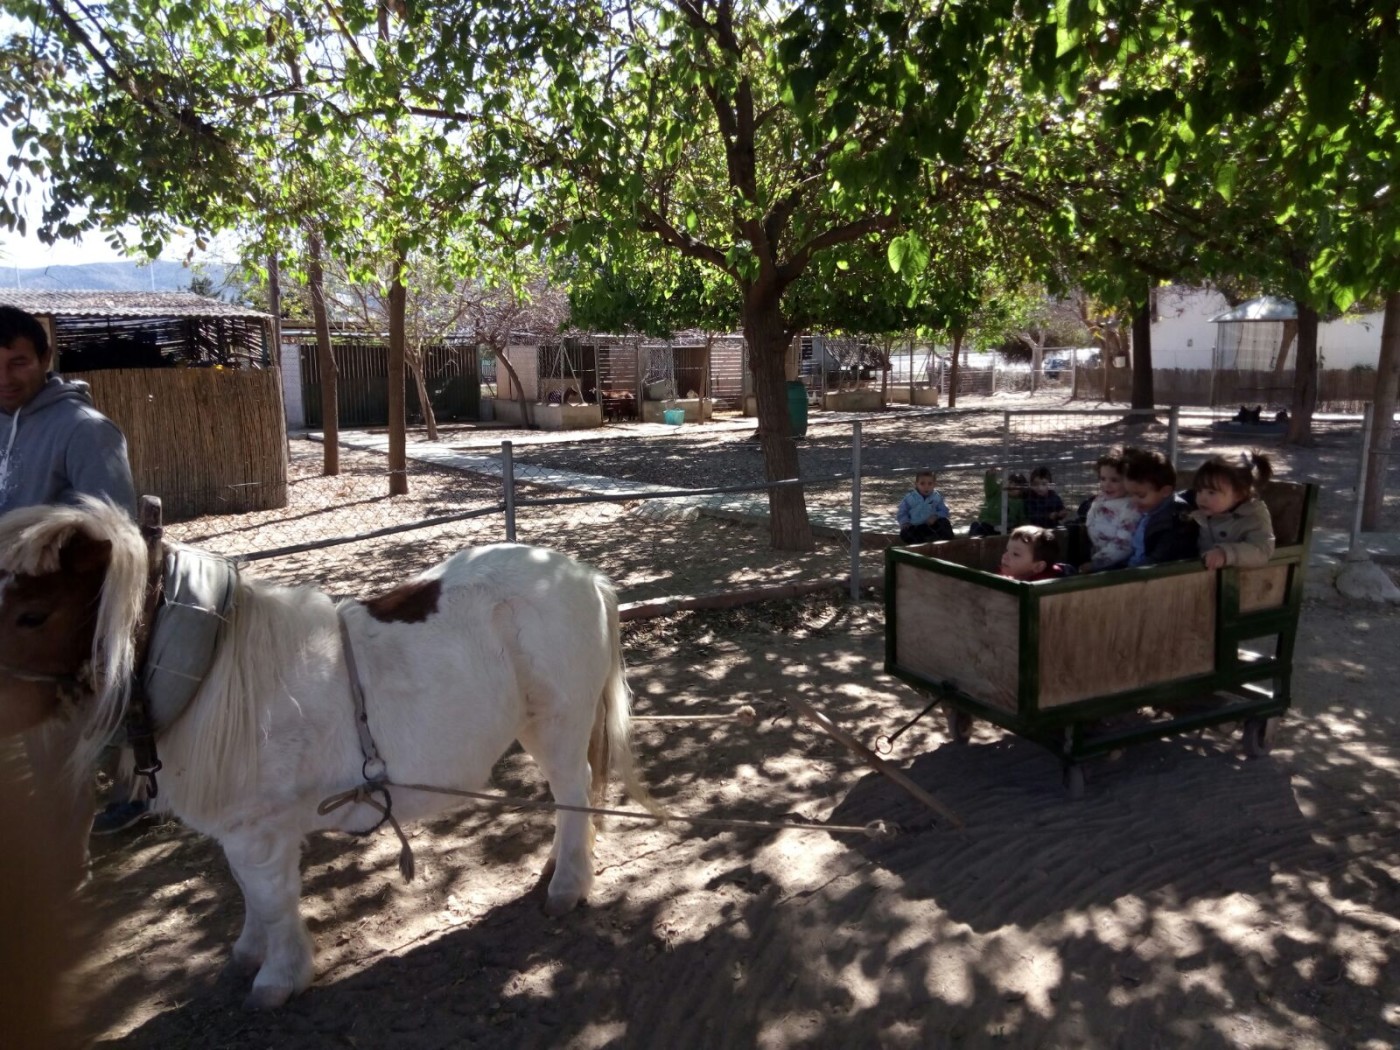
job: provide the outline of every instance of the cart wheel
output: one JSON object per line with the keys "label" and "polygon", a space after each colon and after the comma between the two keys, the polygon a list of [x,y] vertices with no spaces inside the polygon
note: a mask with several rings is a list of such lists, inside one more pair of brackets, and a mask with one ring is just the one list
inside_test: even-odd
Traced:
{"label": "cart wheel", "polygon": [[1242,736],[1242,744],[1246,755],[1251,758],[1260,758],[1268,754],[1271,749],[1277,718],[1256,718],[1247,720],[1243,723]]}
{"label": "cart wheel", "polygon": [[1073,800],[1079,800],[1083,798],[1085,790],[1085,779],[1083,767],[1078,764],[1065,764],[1063,772],[1063,783],[1069,798]]}
{"label": "cart wheel", "polygon": [[951,705],[945,705],[945,714],[947,730],[953,743],[966,743],[970,740],[973,723],[972,716],[961,710]]}

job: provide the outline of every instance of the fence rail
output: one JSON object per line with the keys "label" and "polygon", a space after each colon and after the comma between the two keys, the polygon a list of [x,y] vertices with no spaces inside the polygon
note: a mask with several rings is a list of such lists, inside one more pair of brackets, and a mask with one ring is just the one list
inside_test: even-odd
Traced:
{"label": "fence rail", "polygon": [[[1201,427],[1190,427],[1191,443],[1182,438],[1174,409],[1136,416],[1124,410],[1070,410],[921,413],[862,422],[813,420],[801,451],[801,478],[768,482],[758,447],[740,430],[687,425],[666,436],[618,439],[537,438],[457,450],[428,445],[435,464],[413,463],[410,495],[390,498],[379,452],[342,449],[343,476],[321,477],[318,444],[298,441],[286,509],[236,517],[208,518],[171,529],[175,538],[245,559],[259,573],[287,583],[325,580],[334,593],[364,595],[401,581],[461,547],[511,539],[550,546],[600,566],[628,597],[650,598],[734,588],[747,582],[783,582],[848,575],[855,588],[881,570],[882,548],[897,539],[895,509],[920,469],[933,467],[959,533],[977,520],[1003,525],[1002,505],[989,502],[988,482],[1048,466],[1069,510],[1096,492],[1095,459],[1111,445],[1126,443],[1198,459]],[[767,525],[769,492],[800,484],[819,548],[799,554],[771,550]]]}

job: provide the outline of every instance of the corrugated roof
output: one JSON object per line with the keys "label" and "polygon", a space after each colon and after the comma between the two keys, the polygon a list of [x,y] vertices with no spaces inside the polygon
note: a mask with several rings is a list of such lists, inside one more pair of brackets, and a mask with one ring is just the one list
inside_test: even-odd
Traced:
{"label": "corrugated roof", "polygon": [[1293,301],[1279,297],[1265,296],[1245,302],[1234,308],[1211,319],[1211,323],[1260,322],[1294,320],[1297,316],[1296,306]]}
{"label": "corrugated roof", "polygon": [[271,315],[189,292],[131,292],[54,290],[44,291],[0,290],[0,304],[16,307],[37,315],[60,317],[131,317],[263,318]]}

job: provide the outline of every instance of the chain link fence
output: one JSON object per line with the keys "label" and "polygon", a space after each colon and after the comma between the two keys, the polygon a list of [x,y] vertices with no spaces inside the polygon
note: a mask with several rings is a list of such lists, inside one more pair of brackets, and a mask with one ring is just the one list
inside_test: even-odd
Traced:
{"label": "chain link fence", "polygon": [[[280,583],[316,583],[336,595],[362,597],[386,589],[466,546],[513,539],[555,548],[597,566],[614,580],[625,601],[844,577],[872,583],[882,569],[882,548],[897,539],[896,509],[920,470],[933,469],[959,535],[982,516],[988,484],[1047,465],[1065,505],[1072,510],[1096,491],[1095,459],[1116,444],[1156,449],[1190,469],[1214,450],[1220,439],[1206,426],[1193,427],[1173,409],[1135,415],[1125,410],[975,410],[913,411],[812,421],[799,449],[801,484],[817,544],[810,552],[775,551],[770,544],[765,463],[749,422],[587,432],[576,437],[513,431],[508,442],[483,431],[410,446],[410,494],[391,497],[381,451],[342,447],[340,475],[321,475],[322,446],[307,440],[293,441],[288,506],[281,510],[208,517],[169,526],[171,538],[246,560],[247,570]],[[1350,507],[1356,481],[1357,422],[1331,425],[1315,463],[1330,473]],[[1292,466],[1292,476],[1308,476],[1314,469],[1304,460]],[[342,439],[374,445],[374,437],[350,434]]]}

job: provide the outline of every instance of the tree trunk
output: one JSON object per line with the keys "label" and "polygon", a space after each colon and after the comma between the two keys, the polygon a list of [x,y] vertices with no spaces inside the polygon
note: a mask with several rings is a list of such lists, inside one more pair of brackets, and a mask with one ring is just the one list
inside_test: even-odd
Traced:
{"label": "tree trunk", "polygon": [[1400,291],[1387,295],[1382,331],[1376,391],[1372,419],[1371,444],[1371,458],[1365,466],[1365,497],[1363,505],[1361,528],[1365,531],[1376,531],[1380,529],[1388,460],[1386,453],[1392,445],[1393,421],[1400,392]]}
{"label": "tree trunk", "polygon": [[1155,407],[1155,398],[1153,386],[1151,341],[1151,306],[1150,298],[1135,309],[1132,324],[1132,389],[1130,405],[1134,409],[1151,409]]}
{"label": "tree trunk", "polygon": [[1033,395],[1039,391],[1039,382],[1043,365],[1043,346],[1039,338],[1031,341],[1031,368],[1030,391]]}
{"label": "tree trunk", "polygon": [[1300,302],[1297,307],[1298,324],[1295,375],[1288,431],[1285,440],[1286,444],[1309,447],[1313,445],[1312,422],[1317,400],[1318,368],[1317,340],[1318,332],[1318,315],[1315,309]]}
{"label": "tree trunk", "polygon": [[323,474],[328,476],[339,475],[338,442],[338,407],[337,388],[338,372],[332,349],[328,317],[324,294],[324,273],[323,242],[318,230],[309,232],[307,240],[308,262],[307,276],[317,340],[317,356],[320,374],[322,427],[323,437]]}
{"label": "tree trunk", "polygon": [[952,354],[949,375],[949,386],[947,402],[949,408],[956,407],[959,378],[961,349],[964,333],[962,329],[955,329],[950,333],[952,338]]}
{"label": "tree trunk", "polygon": [[395,277],[388,294],[389,318],[388,392],[388,448],[389,494],[393,496],[408,494],[405,415],[406,288],[400,275]]}
{"label": "tree trunk", "polygon": [[[281,320],[282,304],[279,256],[275,251],[267,255],[269,312],[271,316],[271,337],[270,364],[278,370],[279,379],[285,375],[283,355]],[[285,422],[286,414],[284,385],[279,383],[278,392],[279,410]],[[286,450],[290,459],[290,436],[284,433]],[[298,350],[298,372],[299,370],[299,348]]]}
{"label": "tree trunk", "polygon": [[424,377],[422,348],[421,343],[412,355],[409,355],[406,361],[407,366],[412,375],[429,442],[438,442],[439,435],[434,411]]}
{"label": "tree trunk", "polygon": [[[799,477],[799,463],[789,415],[786,368],[789,340],[776,298],[756,301],[749,297],[745,302],[744,331],[750,349],[749,362],[754,381],[758,422],[758,434],[763,452],[766,480],[771,482]],[[771,544],[777,550],[812,550],[815,545],[801,485],[769,489]]]}

